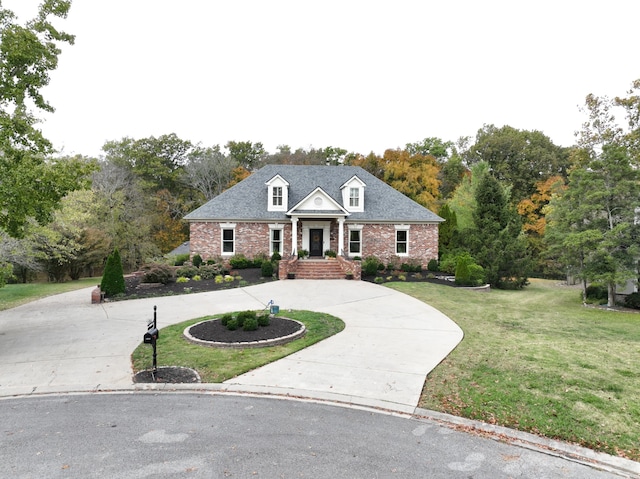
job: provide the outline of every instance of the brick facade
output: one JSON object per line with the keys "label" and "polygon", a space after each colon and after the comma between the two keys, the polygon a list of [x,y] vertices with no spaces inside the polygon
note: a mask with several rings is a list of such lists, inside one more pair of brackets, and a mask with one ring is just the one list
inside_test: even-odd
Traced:
{"label": "brick facade", "polygon": [[420,224],[402,225],[401,228],[408,227],[408,254],[405,256],[396,254],[396,225],[390,224],[364,224],[361,232],[362,248],[362,257],[374,256],[386,262],[392,258],[399,257],[418,261],[425,268],[430,260],[438,257],[438,224]]}
{"label": "brick facade", "polygon": [[[361,232],[362,248],[361,257],[375,256],[385,262],[397,257],[417,260],[425,269],[429,260],[438,257],[438,224],[421,224],[399,225],[408,232],[408,254],[404,256],[396,255],[396,224],[363,224]],[[249,258],[262,254],[269,255],[270,229],[269,225],[275,223],[243,222],[223,223],[226,227],[235,229],[235,247],[234,254],[243,254]],[[190,222],[190,254],[198,254],[205,260],[212,258],[229,257],[233,254],[222,254],[221,222]],[[283,231],[283,257],[289,256],[291,249],[291,223],[282,223],[276,227],[281,227]],[[339,226],[337,220],[332,220],[330,227],[330,249],[338,251]],[[302,246],[302,231],[304,220],[299,220],[298,225],[298,249],[308,249],[308,245]],[[349,224],[344,224],[343,251],[348,252]]]}

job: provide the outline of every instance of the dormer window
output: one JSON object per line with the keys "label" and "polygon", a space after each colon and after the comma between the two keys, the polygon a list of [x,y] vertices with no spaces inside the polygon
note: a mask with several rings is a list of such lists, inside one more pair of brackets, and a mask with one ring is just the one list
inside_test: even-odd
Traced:
{"label": "dormer window", "polygon": [[278,174],[266,183],[268,190],[267,211],[288,211],[288,189],[289,183]]}
{"label": "dormer window", "polygon": [[283,202],[283,195],[282,188],[281,186],[277,186],[272,188],[272,205],[275,206],[282,206]]}
{"label": "dormer window", "polygon": [[356,176],[354,176],[341,186],[344,207],[350,212],[364,212],[364,191],[366,184]]}
{"label": "dormer window", "polygon": [[360,190],[359,188],[351,187],[349,190],[349,206],[352,208],[358,208],[359,206]]}

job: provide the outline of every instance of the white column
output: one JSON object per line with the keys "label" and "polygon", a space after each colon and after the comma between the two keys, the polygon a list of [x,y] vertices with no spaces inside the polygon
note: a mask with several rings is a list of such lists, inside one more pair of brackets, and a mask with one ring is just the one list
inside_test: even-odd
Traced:
{"label": "white column", "polygon": [[343,217],[338,219],[339,224],[338,239],[338,250],[337,254],[341,256],[342,254],[343,256],[344,235],[344,219]]}
{"label": "white column", "polygon": [[291,218],[292,228],[292,255],[296,256],[298,251],[297,248],[297,227],[298,219],[297,217],[293,217]]}

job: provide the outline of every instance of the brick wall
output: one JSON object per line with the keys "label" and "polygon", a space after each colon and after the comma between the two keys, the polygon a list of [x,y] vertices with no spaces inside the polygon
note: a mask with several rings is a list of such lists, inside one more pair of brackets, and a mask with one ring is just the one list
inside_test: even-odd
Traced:
{"label": "brick wall", "polygon": [[[268,223],[247,223],[237,222],[235,229],[235,253],[241,253],[250,259],[259,254],[269,255],[270,247],[270,229]],[[199,223],[190,223],[190,251],[192,255],[199,253],[204,260],[232,255],[222,255],[221,236],[221,230],[220,223],[207,222]],[[283,229],[283,255],[290,253],[291,237],[291,223],[282,225]]]}
{"label": "brick wall", "polygon": [[[396,253],[396,229],[394,224],[364,224],[361,235],[362,241],[362,258],[370,256],[375,256],[385,262],[392,258],[399,257]],[[438,224],[411,224],[408,231],[408,257],[400,256],[401,259],[408,258],[419,261],[425,269],[430,259],[438,257]],[[345,251],[347,246],[345,243]]]}
{"label": "brick wall", "polygon": [[[384,261],[397,256],[395,251],[396,229],[393,224],[364,224],[362,231],[362,258],[373,255]],[[270,239],[268,223],[245,223],[237,222],[235,230],[235,253],[241,253],[251,259],[258,254],[269,254],[269,243]],[[409,254],[407,258],[418,260],[425,269],[429,260],[438,257],[438,224],[411,224],[409,228]],[[200,254],[203,259],[216,258],[221,257],[221,229],[218,222],[190,223],[190,250],[192,255]],[[291,248],[291,223],[283,223],[283,257],[289,256]],[[331,236],[331,248],[337,251],[337,244],[338,226],[336,221],[332,221],[330,232]],[[302,249],[302,221],[298,221],[298,248]],[[345,223],[343,250],[348,251],[348,227]]]}

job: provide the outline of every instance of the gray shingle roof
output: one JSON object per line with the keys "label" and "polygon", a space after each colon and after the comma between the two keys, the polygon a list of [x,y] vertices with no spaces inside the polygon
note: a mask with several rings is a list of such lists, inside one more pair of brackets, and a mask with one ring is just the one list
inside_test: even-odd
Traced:
{"label": "gray shingle roof", "polygon": [[428,209],[420,205],[361,168],[349,166],[267,165],[205,204],[185,216],[185,220],[194,221],[204,220],[211,221],[252,221],[284,221],[288,218],[285,212],[267,212],[268,197],[268,187],[264,184],[278,174],[290,184],[288,202],[289,210],[319,186],[338,203],[342,204],[341,186],[355,175],[366,184],[364,191],[364,212],[353,212],[348,216],[347,221],[416,222],[440,222],[444,220]]}

